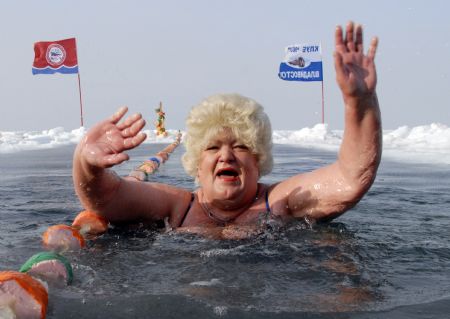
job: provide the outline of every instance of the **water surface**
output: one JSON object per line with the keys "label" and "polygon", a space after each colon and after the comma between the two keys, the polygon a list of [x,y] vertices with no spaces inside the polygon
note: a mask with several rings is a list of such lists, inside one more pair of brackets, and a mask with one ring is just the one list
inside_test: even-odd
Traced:
{"label": "water surface", "polygon": [[[276,224],[258,237],[242,240],[217,241],[195,236],[162,231],[139,225],[112,229],[80,252],[67,255],[74,268],[74,283],[65,289],[51,288],[48,318],[296,318],[372,318],[385,317],[408,318],[444,318],[450,310],[450,174],[448,165],[405,163],[383,160],[375,183],[367,195],[357,206],[333,222],[325,225],[312,225],[302,222],[281,226]],[[71,175],[73,145],[52,149],[1,155],[0,164],[0,270],[17,269],[32,255],[42,250],[40,237],[47,227],[57,224],[70,224],[81,208],[73,189]],[[335,153],[277,144],[274,149],[275,170],[262,181],[272,183],[298,173],[320,167],[335,160]],[[196,188],[191,180],[180,167],[181,146],[155,176],[154,180],[191,189]],[[120,174],[127,174],[132,167],[165,146],[151,144],[131,152],[132,160],[116,168]]]}

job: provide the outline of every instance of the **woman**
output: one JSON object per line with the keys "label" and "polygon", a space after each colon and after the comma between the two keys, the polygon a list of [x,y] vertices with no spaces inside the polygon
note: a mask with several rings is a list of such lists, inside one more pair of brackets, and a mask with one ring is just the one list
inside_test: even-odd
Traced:
{"label": "woman", "polygon": [[79,144],[74,155],[74,183],[76,191],[84,207],[104,216],[112,222],[147,220],[168,220],[171,227],[186,227],[197,230],[257,224],[263,214],[285,218],[307,218],[320,221],[333,219],[355,205],[369,189],[374,180],[381,156],[381,140],[382,136],[380,115],[376,92],[376,73],[374,61],[378,40],[373,38],[366,56],[363,51],[362,27],[351,22],[346,26],[345,36],[341,27],[337,27],[335,35],[336,49],[334,56],[337,82],[342,92],[345,105],[345,130],[337,162],[311,172],[297,175],[273,185],[258,184],[259,177],[270,172],[272,165],[270,124],[267,116],[255,101],[238,95],[218,95],[208,98],[192,110],[187,122],[186,153],[183,157],[183,164],[187,172],[195,178],[200,187],[194,192],[164,184],[139,182],[129,178],[121,178],[108,168],[129,159],[125,151],[136,147],[147,138],[141,131],[145,124],[140,114],[135,114],[120,122],[127,109],[122,108],[108,120],[103,121],[91,129]]}

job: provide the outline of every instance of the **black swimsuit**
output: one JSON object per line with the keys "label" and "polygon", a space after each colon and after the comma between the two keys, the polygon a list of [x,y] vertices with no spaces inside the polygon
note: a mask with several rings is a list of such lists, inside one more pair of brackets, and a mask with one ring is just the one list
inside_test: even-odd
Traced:
{"label": "black swimsuit", "polygon": [[[195,199],[195,197],[194,193],[191,193],[191,199],[182,219],[180,224],[180,228],[182,226],[188,214],[189,210],[190,210]],[[271,215],[271,211],[268,198],[268,188],[265,193],[265,197],[266,213],[269,217]]]}
{"label": "black swimsuit", "polygon": [[186,218],[188,213],[192,206],[194,199],[195,201],[195,197],[194,193],[191,193],[191,199],[188,206],[186,211],[185,212],[180,224],[180,228],[182,226]]}

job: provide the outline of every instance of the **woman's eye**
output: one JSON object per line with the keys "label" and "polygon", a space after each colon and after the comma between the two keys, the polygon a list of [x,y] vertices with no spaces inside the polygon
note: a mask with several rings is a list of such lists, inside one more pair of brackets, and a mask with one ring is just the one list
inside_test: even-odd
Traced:
{"label": "woman's eye", "polygon": [[212,146],[208,146],[207,145],[206,150],[217,150],[219,147],[215,145],[210,145]]}
{"label": "woman's eye", "polygon": [[246,145],[242,145],[238,144],[240,145],[235,145],[234,148],[236,149],[243,150],[247,150],[249,149]]}

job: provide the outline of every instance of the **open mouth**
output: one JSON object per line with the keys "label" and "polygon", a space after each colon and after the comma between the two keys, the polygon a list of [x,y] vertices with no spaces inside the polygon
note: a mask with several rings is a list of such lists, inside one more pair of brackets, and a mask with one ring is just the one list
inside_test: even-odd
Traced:
{"label": "open mouth", "polygon": [[229,168],[225,168],[219,170],[216,175],[217,176],[224,179],[229,180],[233,180],[238,178],[238,173],[235,169]]}

